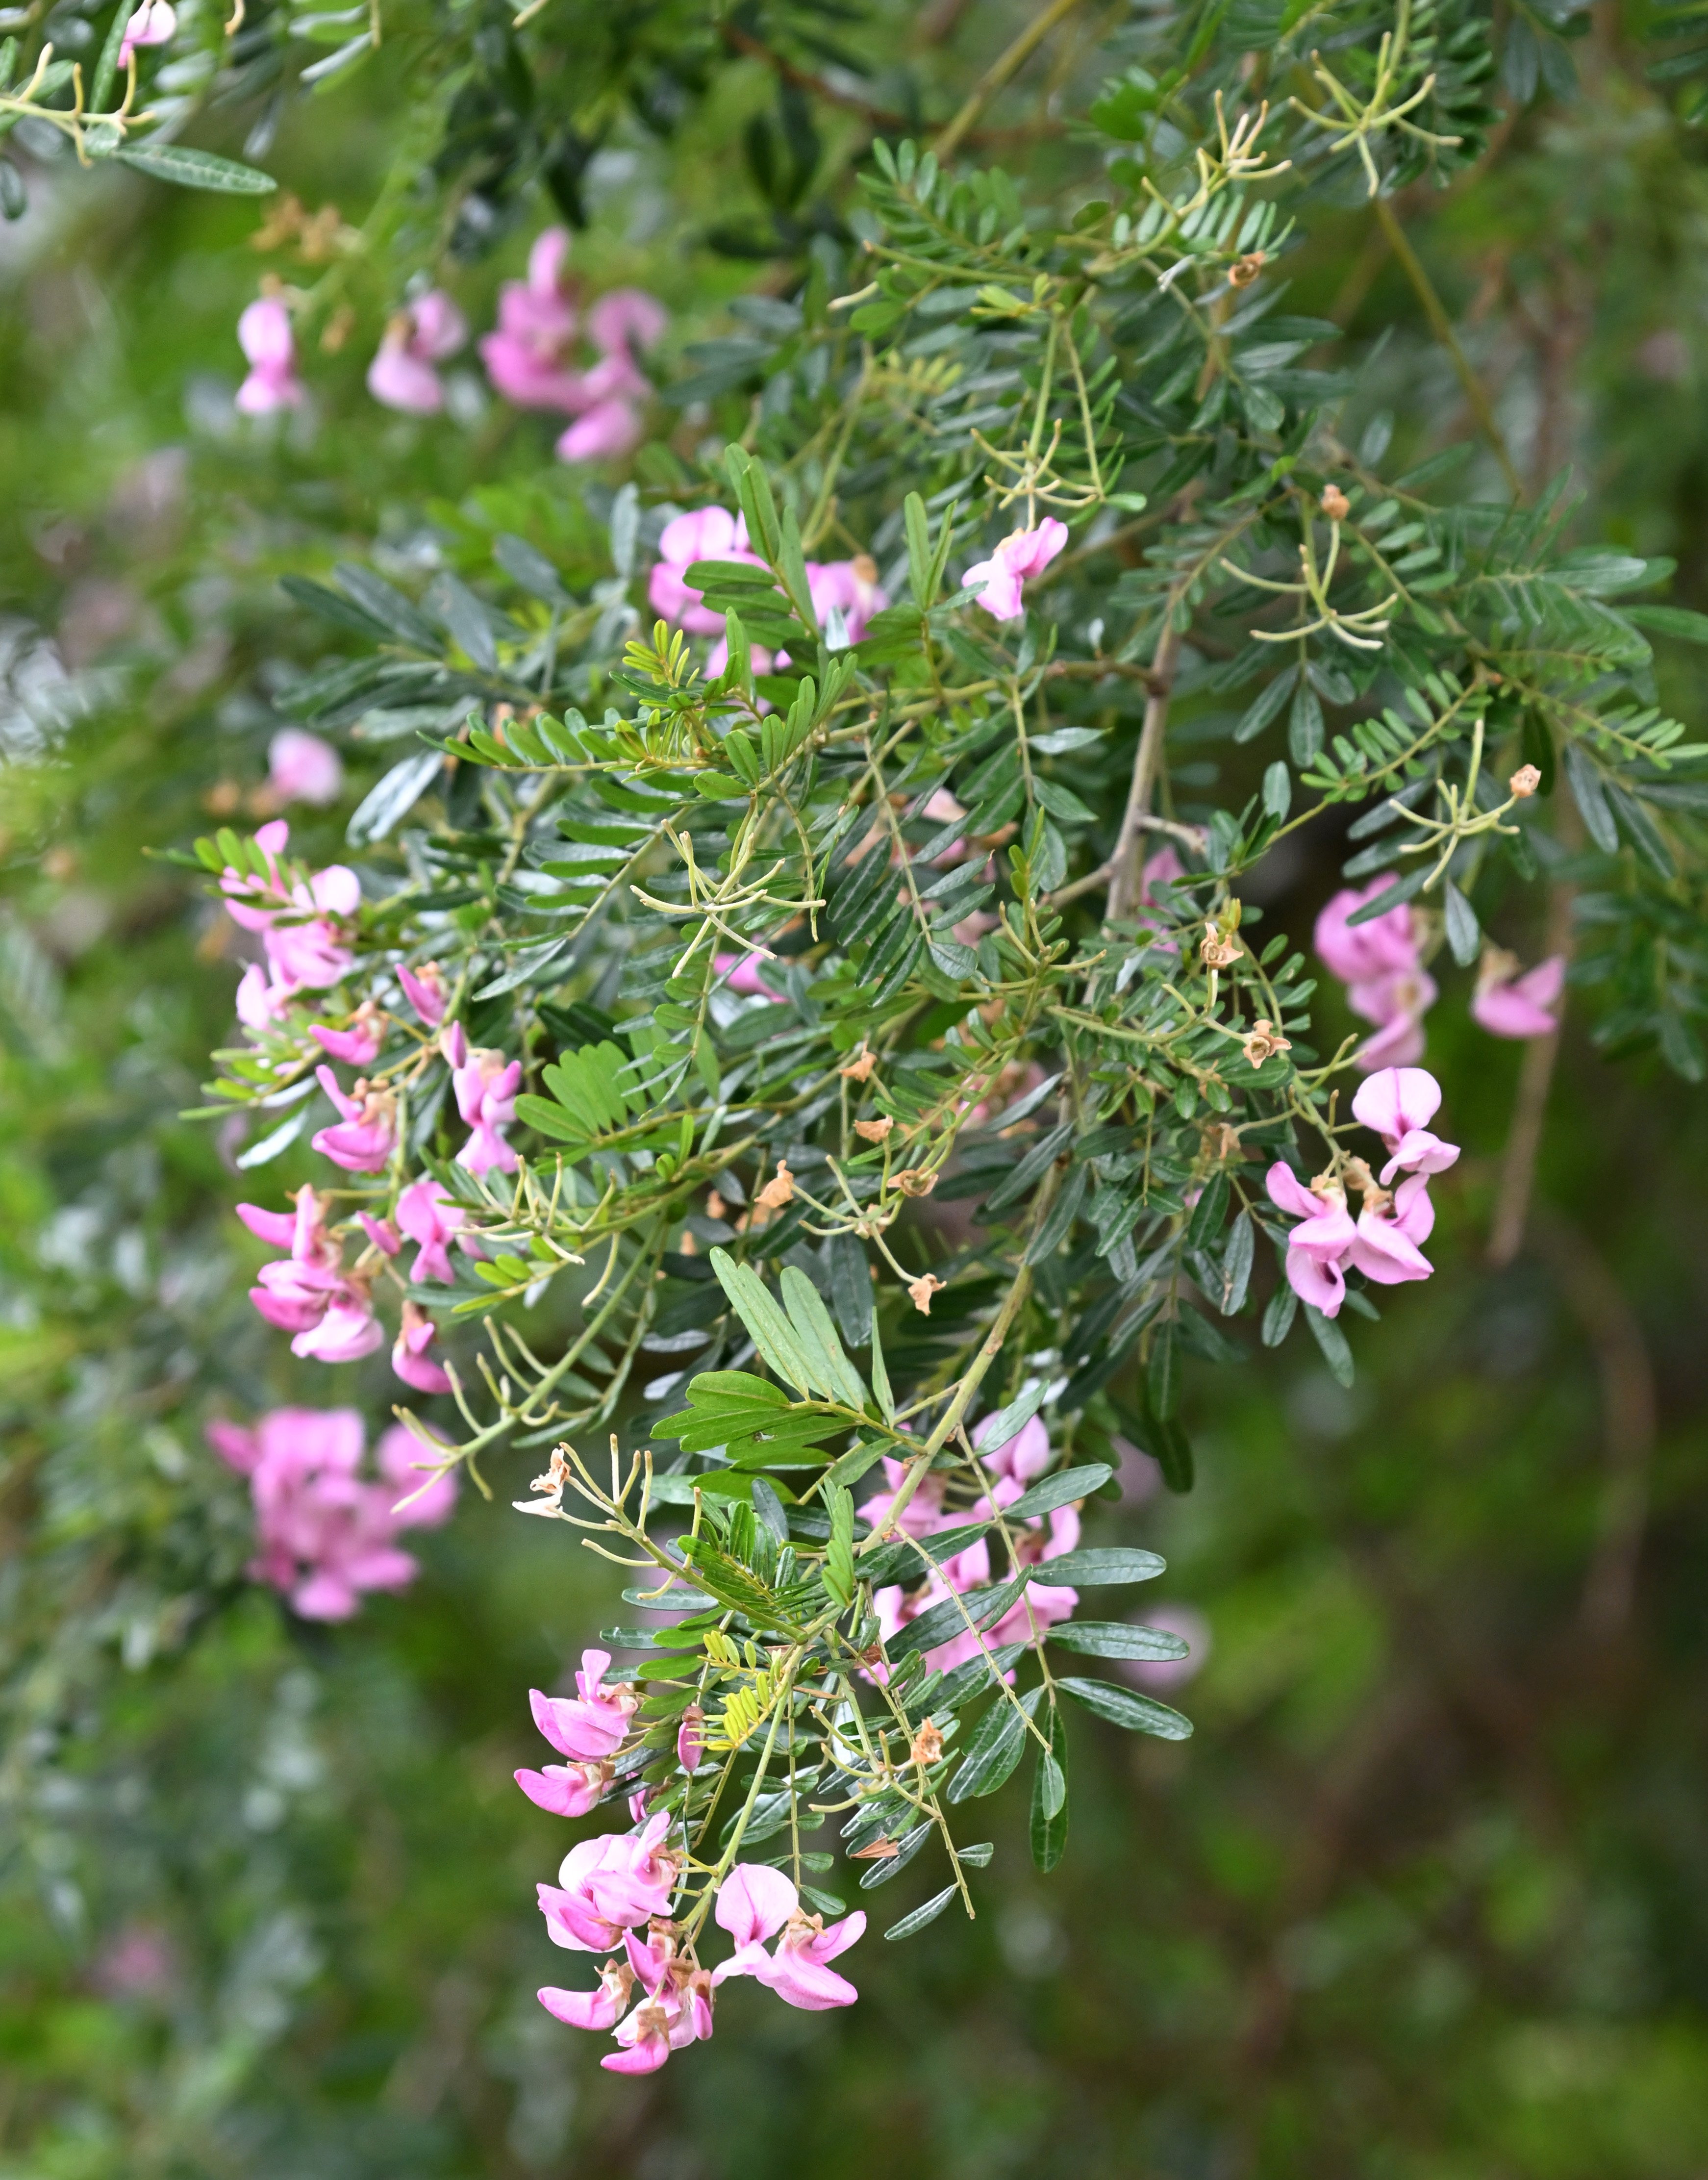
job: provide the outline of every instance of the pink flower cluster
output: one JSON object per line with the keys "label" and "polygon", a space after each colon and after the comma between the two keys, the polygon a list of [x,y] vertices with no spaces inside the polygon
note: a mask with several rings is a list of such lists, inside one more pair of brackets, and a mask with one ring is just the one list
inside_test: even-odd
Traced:
{"label": "pink flower cluster", "polygon": [[[920,1539],[997,1514],[1021,1497],[1029,1482],[1048,1467],[1052,1451],[1045,1425],[1035,1416],[1013,1439],[989,1450],[979,1440],[981,1466],[993,1480],[990,1495],[969,1509],[949,1511],[943,1506],[944,1478],[929,1473],[899,1518],[901,1533]],[[925,1653],[927,1665],[948,1672],[979,1653],[1036,1640],[1048,1627],[1069,1618],[1079,1602],[1077,1591],[1067,1586],[1033,1583],[994,1626],[980,1634],[967,1628]],[[947,1559],[917,1586],[903,1583],[877,1591],[873,1599],[883,1635],[887,1640],[927,1610],[952,1595],[974,1593],[990,1585],[992,1576],[989,1544],[982,1537]],[[1070,1505],[1026,1520],[1014,1533],[1015,1555],[1021,1566],[1044,1564],[1077,1547],[1080,1527],[1078,1510]],[[906,1472],[904,1464],[886,1459],[884,1467],[889,1488],[865,1503],[861,1515],[874,1526],[888,1514]]]}
{"label": "pink flower cluster", "polygon": [[[1392,873],[1383,873],[1360,889],[1345,889],[1332,896],[1318,917],[1314,933],[1315,949],[1326,967],[1346,985],[1351,1010],[1376,1026],[1376,1032],[1359,1049],[1355,1062],[1368,1071],[1414,1064],[1424,1053],[1423,1016],[1437,996],[1437,986],[1422,966],[1417,921],[1409,905],[1403,902],[1363,924],[1350,925],[1349,917],[1392,885]],[[1565,957],[1553,955],[1525,974],[1513,955],[1490,947],[1480,969],[1470,1013],[1484,1029],[1503,1038],[1524,1039],[1551,1034],[1557,1028],[1557,1005],[1564,984]]]}
{"label": "pink flower cluster", "polygon": [[[266,1322],[293,1335],[292,1351],[299,1357],[332,1363],[360,1360],[382,1346],[385,1336],[372,1301],[372,1269],[344,1266],[343,1241],[327,1225],[324,1208],[310,1186],[296,1191],[293,1213],[275,1213],[250,1203],[237,1206],[239,1217],[259,1238],[290,1253],[261,1267],[250,1298]],[[423,1180],[403,1192],[398,1205],[400,1224],[407,1216],[406,1231],[422,1243],[416,1266],[429,1265],[429,1275],[450,1277],[443,1241],[462,1227],[461,1210],[437,1198],[437,1184]],[[450,1377],[429,1353],[437,1329],[418,1305],[406,1298],[392,1357],[395,1374],[415,1389],[431,1395],[451,1390]],[[363,1214],[360,1221],[374,1248],[383,1257],[397,1255],[402,1241],[389,1223]]]}
{"label": "pink flower cluster", "polygon": [[1023,584],[1041,575],[1064,548],[1068,534],[1066,524],[1048,516],[1035,527],[1017,531],[1001,541],[988,559],[968,568],[962,577],[964,587],[983,585],[978,604],[1000,623],[1016,619],[1024,613]]}
{"label": "pink flower cluster", "polygon": [[251,1577],[282,1591],[301,1617],[325,1621],[346,1620],[357,1610],[363,1591],[405,1588],[418,1571],[417,1561],[397,1547],[395,1538],[403,1528],[442,1525],[451,1515],[458,1492],[454,1473],[439,1476],[399,1508],[398,1497],[418,1490],[422,1448],[402,1426],[387,1431],[376,1451],[381,1481],[362,1476],[365,1427],[358,1411],[280,1408],[261,1415],[252,1429],[220,1420],[207,1426],[208,1441],[229,1466],[250,1479],[260,1550],[247,1569]]}
{"label": "pink flower cluster", "polygon": [[1314,932],[1315,950],[1330,972],[1348,986],[1348,1004],[1357,1016],[1376,1025],[1376,1033],[1365,1042],[1355,1056],[1357,1065],[1367,1071],[1410,1065],[1421,1058],[1425,1047],[1421,1019],[1437,996],[1437,986],[1422,966],[1415,917],[1409,903],[1399,904],[1366,922],[1352,926],[1347,919],[1392,885],[1392,873],[1380,875],[1362,889],[1346,889],[1334,895],[1318,916]]}
{"label": "pink flower cluster", "polygon": [[571,1760],[568,1766],[547,1766],[543,1772],[520,1769],[514,1775],[518,1784],[535,1804],[556,1814],[575,1818],[587,1814],[603,1797],[612,1775],[612,1759],[621,1745],[640,1701],[631,1683],[605,1687],[603,1677],[612,1662],[608,1652],[589,1648],[575,1677],[575,1698],[552,1698],[533,1689],[530,1699],[535,1722],[552,1748]]}
{"label": "pink flower cluster", "polygon": [[220,882],[228,912],[242,928],[260,933],[267,965],[250,964],[239,984],[236,1004],[239,1019],[247,1027],[261,1031],[271,1026],[300,994],[334,987],[352,966],[354,958],[343,927],[360,906],[360,887],[354,871],[332,865],[306,879],[292,879],[277,863],[288,841],[288,825],[281,818],[260,827],[255,839],[269,867],[266,878],[227,867]]}
{"label": "pink flower cluster", "polygon": [[[1437,1137],[1428,1127],[1441,1104],[1441,1087],[1425,1070],[1391,1067],[1366,1079],[1352,1100],[1356,1120],[1381,1136],[1389,1155],[1378,1179],[1362,1158],[1348,1159],[1343,1170],[1321,1174],[1306,1186],[1279,1160],[1265,1178],[1267,1194],[1278,1208],[1300,1219],[1288,1235],[1287,1278],[1296,1294],[1331,1319],[1337,1314],[1345,1295],[1345,1271],[1351,1266],[1375,1283],[1386,1285],[1428,1278],[1433,1269],[1420,1252],[1434,1225],[1434,1209],[1428,1193],[1428,1178],[1455,1164],[1460,1148]],[[1360,1192],[1364,1206],[1355,1222],[1347,1208],[1346,1181]],[[1396,1174],[1406,1175],[1390,1192]]]}
{"label": "pink flower cluster", "polygon": [[[822,2011],[854,2003],[858,1990],[828,1965],[863,1935],[866,1917],[858,1911],[826,1928],[821,1915],[804,1914],[794,1884],[769,1864],[736,1863],[717,1894],[716,1920],[736,1941],[734,1953],[708,1974],[689,1951],[678,1951],[678,1928],[667,1919],[679,1862],[663,1848],[670,1819],[661,1813],[629,1835],[608,1835],[572,1848],[560,1871],[560,1885],[537,1888],[549,1935],[560,1947],[590,1952],[613,1950],[593,1991],[546,1986],[537,1995],[548,2011],[571,2027],[612,2033],[620,2049],[601,2062],[607,2071],[634,2074],[656,2072],[673,2051],[711,2037],[716,1990],[730,1978],[750,1975],[797,2009]],[[625,2015],[636,1982],[645,1996]]]}
{"label": "pink flower cluster", "polygon": [[[752,566],[765,564],[750,547],[744,518],[714,505],[674,517],[660,533],[658,559],[649,577],[649,600],[656,614],[689,633],[720,637],[707,661],[707,672],[715,677],[728,662],[723,614],[703,604],[703,594],[686,582],[686,570],[699,561],[725,561]],[[872,616],[888,604],[874,563],[864,554],[846,560],[805,564],[810,600],[820,625],[827,625],[832,609],[840,614],[849,644],[862,641]],[[762,673],[788,661],[785,653],[775,660],[761,646],[754,650],[755,669]]]}
{"label": "pink flower cluster", "polygon": [[[497,327],[478,345],[494,390],[519,407],[557,410],[574,419],[557,442],[557,454],[566,462],[593,461],[628,454],[643,434],[641,405],[651,388],[637,357],[656,343],[667,322],[663,306],[642,290],[618,288],[596,299],[582,317],[563,272],[570,237],[557,228],[539,236],[530,255],[526,278],[501,286]],[[391,319],[367,372],[368,391],[383,405],[409,415],[437,414],[446,399],[437,367],[464,346],[470,334],[466,318],[451,298],[436,288],[406,303]],[[300,405],[305,398],[288,308],[280,296],[263,295],[248,306],[239,320],[238,338],[250,367],[236,398],[240,412],[257,416]],[[162,42],[175,25],[167,0],[146,0],[126,28],[127,47]],[[583,341],[597,357],[584,369],[577,358]]]}
{"label": "pink flower cluster", "polygon": [[664,330],[667,313],[656,299],[635,289],[613,289],[597,300],[585,315],[585,336],[601,360],[584,371],[574,361],[583,324],[563,273],[570,239],[563,228],[543,232],[530,250],[525,281],[505,283],[500,290],[497,327],[478,344],[492,385],[502,397],[519,407],[555,410],[576,419],[557,440],[556,453],[566,462],[590,461],[627,454],[642,435],[640,404],[649,389],[635,354],[653,345]]}

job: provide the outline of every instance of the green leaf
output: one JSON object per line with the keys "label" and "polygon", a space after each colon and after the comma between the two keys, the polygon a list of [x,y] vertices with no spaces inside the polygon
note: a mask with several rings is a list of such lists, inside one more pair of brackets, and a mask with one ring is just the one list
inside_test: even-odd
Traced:
{"label": "green leaf", "polygon": [[1031,1487],[1013,1504],[1003,1509],[1003,1519],[1012,1522],[1045,1513],[1092,1495],[1115,1473],[1108,1465],[1092,1462],[1052,1474]]}
{"label": "green leaf", "polygon": [[1225,1316],[1237,1315],[1244,1306],[1255,1253],[1255,1227],[1249,1213],[1243,1208],[1233,1221],[1222,1259],[1222,1290],[1216,1298],[1220,1313]]}
{"label": "green leaf", "polygon": [[956,1883],[952,1884],[887,1930],[885,1934],[886,1940],[894,1941],[909,1937],[925,1927],[940,1915],[955,1896],[959,1888]]}
{"label": "green leaf", "polygon": [[1127,1730],[1143,1732],[1166,1739],[1181,1740],[1190,1737],[1194,1730],[1190,1720],[1172,1708],[1107,1682],[1068,1676],[1058,1680],[1057,1686],[1099,1717]]}
{"label": "green leaf", "polygon": [[1189,1655],[1189,1646],[1182,1638],[1169,1632],[1127,1622],[1069,1621],[1051,1627],[1047,1639],[1059,1646],[1083,1654],[1108,1658],[1139,1659],[1155,1661],[1183,1660]]}
{"label": "green leaf", "polygon": [[1057,1866],[1065,1850],[1068,1830],[1067,1737],[1065,1719],[1058,1706],[1052,1706],[1044,1726],[1051,1745],[1047,1752],[1040,1750],[1034,1780],[1030,1821],[1030,1841],[1035,1864],[1046,1875]]}
{"label": "green leaf", "polygon": [[1047,1562],[1047,1577],[1042,1568],[1034,1570],[1034,1578],[1079,1588],[1136,1583],[1153,1579],[1166,1571],[1166,1561],[1155,1553],[1138,1548],[1092,1548],[1075,1550],[1058,1556]]}
{"label": "green leaf", "polygon": [[816,1390],[857,1410],[865,1407],[865,1388],[848,1360],[829,1314],[815,1285],[797,1266],[785,1266],[780,1282],[790,1324],[802,1353],[816,1376]]}
{"label": "green leaf", "polygon": [[1349,1389],[1354,1380],[1355,1367],[1349,1345],[1337,1323],[1326,1318],[1315,1305],[1305,1304],[1307,1322],[1331,1374],[1342,1386]]}
{"label": "green leaf", "polygon": [[998,1791],[1019,1764],[1028,1737],[1027,1721],[1041,1698],[1043,1689],[1038,1687],[1013,1703],[1004,1692],[985,1713],[968,1746],[964,1759],[948,1787],[947,1797],[953,1804]]}
{"label": "green leaf", "polygon": [[934,1820],[928,1819],[907,1832],[896,1844],[896,1854],[876,1860],[859,1879],[860,1889],[873,1889],[890,1880],[909,1863],[936,1828]]}
{"label": "green leaf", "polygon": [[260,170],[219,156],[180,145],[147,141],[122,149],[114,154],[118,160],[155,179],[187,188],[233,194],[265,195],[278,186],[274,179]]}
{"label": "green leaf", "polygon": [[709,1260],[730,1302],[768,1367],[803,1395],[813,1390],[813,1372],[786,1317],[770,1296],[760,1278],[750,1267],[739,1265],[722,1248],[713,1247]]}

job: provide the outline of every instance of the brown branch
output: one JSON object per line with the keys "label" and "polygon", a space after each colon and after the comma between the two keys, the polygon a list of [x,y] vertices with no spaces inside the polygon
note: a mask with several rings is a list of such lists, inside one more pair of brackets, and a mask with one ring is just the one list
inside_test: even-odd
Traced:
{"label": "brown branch", "polygon": [[1630,1616],[1649,1501],[1650,1474],[1656,1432],[1656,1396],[1653,1370],[1639,1321],[1606,1263],[1582,1233],[1557,1214],[1545,1210],[1537,1219],[1539,1244],[1594,1353],[1601,1391],[1604,1478],[1595,1541],[1581,1594],[1579,1619],[1585,1634],[1603,1643],[1623,1627]]}
{"label": "brown branch", "polygon": [[947,161],[969,134],[980,114],[1057,25],[1066,19],[1080,0],[1052,0],[1052,4],[1022,32],[986,70],[956,116],[936,138],[931,148],[940,162]]}
{"label": "brown branch", "polygon": [[1107,913],[1110,921],[1119,921],[1131,915],[1139,904],[1142,875],[1141,849],[1156,774],[1159,768],[1179,639],[1173,625],[1173,598],[1168,600],[1167,618],[1152,663],[1151,693],[1145,707],[1126,809],[1109,865],[1110,884]]}

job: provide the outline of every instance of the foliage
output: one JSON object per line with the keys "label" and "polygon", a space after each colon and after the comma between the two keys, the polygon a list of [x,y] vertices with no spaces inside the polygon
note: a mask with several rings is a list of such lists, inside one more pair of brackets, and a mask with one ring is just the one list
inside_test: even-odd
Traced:
{"label": "foliage", "polygon": [[[800,1799],[835,1767],[853,1811],[845,1841],[901,1840],[872,1877],[934,1841],[948,1868],[916,1872],[907,1933],[969,1887],[959,1804],[995,1790],[1031,1750],[1030,1822],[1005,1816],[987,1884],[1060,1863],[1068,1777],[1074,1845],[1118,1889],[1116,1752],[1079,1715],[1064,1728],[1058,1692],[1118,1725],[1183,1729],[1110,1677],[1126,1622],[1073,1617],[1019,1662],[1030,1686],[960,1689],[923,1670],[928,1638],[1022,1600],[1029,1569],[1014,1524],[1047,1503],[979,1514],[988,1450],[1041,1404],[1058,1466],[1095,1527],[1072,1577],[1156,1570],[1105,1511],[1125,1434],[1195,1496],[1163,1524],[1232,1623],[1266,1608],[1264,1561],[1275,1554],[1321,1678],[1409,1627],[1413,1587],[1367,1535],[1390,1519],[1435,1531],[1464,1562],[1445,1600],[1504,1525],[1476,1494],[1407,1476],[1374,1423],[1362,1480],[1303,1512],[1272,1389],[1311,1387],[1324,1414],[1403,1413],[1421,1443],[1418,1355],[1469,1384],[1465,1295],[1391,1299],[1381,1329],[1306,1314],[1311,1344],[1265,1361],[1288,1294],[1256,1236],[1285,1242],[1246,1148],[1343,1159],[1358,1142],[1342,1116],[1350,1043],[1311,1049],[1312,1016],[1334,1019],[1284,937],[1314,895],[1288,893],[1288,858],[1392,873],[1461,962],[1486,930],[1533,927],[1523,888],[1573,892],[1595,1038],[1699,1075],[1700,756],[1684,669],[1700,625],[1666,582],[1689,533],[1657,534],[1603,482],[1588,511],[1547,476],[1515,507],[1476,458],[1438,465],[1453,399],[1426,361],[1354,341],[1324,361],[1332,319],[1283,312],[1288,259],[1326,301],[1347,223],[1376,188],[1470,167],[1493,121],[1495,71],[1524,98],[1516,33],[1502,55],[1473,18],[1313,18],[1282,39],[1279,25],[1145,19],[1122,33],[1107,88],[1036,176],[935,160],[884,126],[856,193],[833,176],[834,212],[777,228],[778,291],[662,389],[688,420],[640,455],[633,479],[581,493],[541,486],[524,447],[432,456],[445,497],[423,515],[401,443],[343,500],[283,522],[219,611],[238,642],[227,689],[347,737],[356,775],[342,851],[324,828],[303,871],[338,853],[360,868],[365,896],[340,995],[229,1049],[222,1110],[255,1111],[243,1187],[277,1193],[309,1161],[314,1043],[371,997],[387,1011],[376,1068],[405,1093],[393,1164],[333,1198],[337,1216],[393,1205],[400,1186],[429,1174],[479,1229],[486,1254],[409,1300],[449,1305],[456,1400],[422,1411],[460,1457],[519,1489],[511,1449],[619,1435],[609,1486],[578,1454],[558,1462],[615,1537],[678,1583],[692,1581],[703,1624],[670,1630],[639,1755],[728,1865],[749,1847],[824,1876]],[[184,2073],[162,2168],[206,2169],[273,2110],[272,2160],[449,2158],[446,2169],[549,2169],[556,2122],[507,2152],[487,2120],[368,2138],[315,2105],[319,2145],[244,2084],[316,1973],[303,1913],[286,1896],[352,1900],[337,1807],[376,1809],[416,1781],[396,1745],[358,1745],[411,1707],[397,1660],[418,1646],[453,1731],[488,1734],[513,1708],[525,1649],[507,1605],[503,1686],[445,1658],[422,1607],[305,1670],[236,1601],[242,1511],[194,1450],[209,1387],[260,1406],[275,1343],[234,1295],[210,1158],[183,1125],[147,1123],[173,1148],[177,1192],[129,1179],[106,1148],[146,1125],[100,1064],[41,1055],[9,1096],[49,1154],[19,1170],[23,1201],[81,1199],[122,1222],[129,1188],[184,1279],[17,1265],[48,1302],[23,1385],[40,1437],[25,1463],[57,1478],[20,1652],[32,1852],[68,1928],[74,1860],[53,1841],[58,1737],[93,1715],[102,1644],[138,1672],[174,1653],[127,1731],[151,1752],[270,1691],[255,1784],[305,1805],[269,1871],[266,1824],[210,1835],[174,1861],[180,1894],[223,1894],[250,1935],[228,1954],[228,1992],[264,1994],[166,2030]],[[1299,2071],[1230,2119],[1214,2056],[1228,2034],[1219,1999],[1184,2105],[1159,2080],[1148,2121],[1158,2171],[1217,2152],[1282,2170],[1299,2141],[1399,2166],[1489,2142],[1443,2092],[1417,2138],[1388,2111],[1300,2117],[1319,2084]],[[1222,1807],[1315,1759],[1321,1740],[1389,1731],[1381,1706],[1476,1713],[1450,1642],[1420,1698],[1400,1671],[1346,1664],[1348,1687],[1244,1733],[1258,1743],[1242,1786],[1232,1739],[1217,1748]],[[524,1068],[515,1181],[470,1177],[449,1067],[398,997],[395,971],[430,959],[470,1043]],[[145,829],[185,842],[186,805],[228,768],[102,710],[62,745],[74,776],[20,786],[86,838],[102,773],[178,782]],[[646,573],[666,521],[701,504],[741,508],[756,563],[701,564],[708,602],[729,614],[728,665],[653,627]],[[1298,1876],[1240,1868],[1253,1836],[1170,1867],[1220,1913],[1272,1892],[1271,1961],[1248,2032],[1271,2076],[1277,1991],[1326,1990],[1287,1922],[1319,1902]],[[1469,1900],[1490,1867],[1462,1805],[1453,1875],[1418,1846],[1351,1956],[1438,1959],[1425,1899]],[[994,1525],[1008,1549],[988,1588],[891,1632],[888,1677],[870,1682],[876,1593]],[[1075,527],[1021,623],[994,624],[960,574],[1009,528],[1053,514]],[[850,1489],[886,1451],[968,1517],[958,1535],[905,1544],[854,1517]],[[892,603],[855,635],[814,600],[807,560],[869,552]],[[95,1481],[134,1434],[110,1374],[167,1387],[151,1473],[107,1497]],[[1203,1685],[1217,1735],[1260,1714],[1266,1638],[1232,1638],[1225,1694]],[[159,591],[184,627],[221,520],[206,516]],[[440,1959],[468,1919],[500,1930],[519,1880],[437,1905]],[[105,1053],[121,959],[79,970],[91,985],[78,1051]],[[1525,1627],[1566,1540],[1494,1571]],[[692,1698],[716,1720],[702,1771],[675,1770],[674,1715]],[[133,1003],[138,1053],[195,1050],[195,1027]],[[655,52],[700,52],[690,79],[716,108],[722,36],[698,48],[662,19]],[[1474,2009],[1444,2004],[1458,2095],[1479,2080]],[[567,156],[535,140],[491,186],[519,213],[524,184]],[[19,940],[19,1005],[55,1028],[52,977]],[[1505,2153],[1576,2170],[1568,2123],[1538,2148],[1517,2116]],[[1500,1473],[1540,1507],[1553,1489],[1526,1437]],[[202,1792],[195,1759],[148,1754],[174,1807]],[[448,1792],[442,1840],[513,1836]],[[1455,1115],[1494,1125],[1450,1032]],[[1189,1987],[1192,1910],[1152,1903]],[[335,2033],[398,2014],[383,1970]],[[1374,1346],[1381,1411],[1333,1408]],[[319,1685],[335,1760],[295,1759]],[[760,25],[794,74],[844,63]],[[67,1569],[102,1601],[93,1619],[58,1620]],[[55,2119],[29,2154],[69,2167],[75,2125]],[[202,860],[274,877],[235,832]],[[561,1578],[531,1533],[515,1564],[535,1589]],[[1620,2133],[1595,2169],[1661,2170]],[[1227,1484],[1248,1459],[1261,1481],[1248,1528]],[[174,945],[194,895],[158,868]],[[1144,863],[1165,839],[1184,867],[1141,891]],[[1255,1063],[1244,1049],[1260,1016],[1291,1043]],[[385,1698],[363,1697],[357,1644],[371,1641]],[[467,97],[456,47],[420,65]],[[173,655],[134,659],[127,686],[157,685]],[[1213,1832],[1238,1830],[1201,1784],[1192,1806]],[[1503,157],[1564,157],[1540,126]],[[948,1744],[905,1766],[928,1715]],[[1440,1443],[1474,1435],[1441,1392]],[[903,1978],[881,1983],[889,2019],[914,2005]],[[395,2088],[393,2114],[432,2108],[426,2089]],[[772,991],[733,986],[752,948]],[[80,2061],[31,2061],[44,2081],[79,2078]],[[1543,792],[1502,801],[1521,762]]]}

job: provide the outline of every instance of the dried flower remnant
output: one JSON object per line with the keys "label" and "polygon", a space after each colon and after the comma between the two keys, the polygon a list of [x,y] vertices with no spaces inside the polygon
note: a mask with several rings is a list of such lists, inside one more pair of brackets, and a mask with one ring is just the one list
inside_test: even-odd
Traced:
{"label": "dried flower remnant", "polygon": [[915,1309],[921,1314],[929,1316],[933,1296],[942,1290],[946,1283],[933,1274],[927,1273],[909,1283],[907,1291]]}
{"label": "dried flower remnant", "polygon": [[779,1159],[775,1176],[759,1190],[755,1200],[757,1206],[768,1212],[782,1209],[794,1199],[795,1189],[794,1178],[785,1160]]}
{"label": "dried flower remnant", "polygon": [[1242,1039],[1242,1052],[1248,1064],[1260,1068],[1272,1056],[1292,1049],[1290,1041],[1280,1034],[1266,1017],[1257,1017],[1250,1032]]}
{"label": "dried flower remnant", "polygon": [[1510,795],[1519,800],[1530,799],[1538,792],[1541,784],[1541,773],[1535,765],[1528,762],[1520,766],[1509,778],[1508,785]]}
{"label": "dried flower remnant", "polygon": [[1345,493],[1337,486],[1332,483],[1323,490],[1319,504],[1321,511],[1330,520],[1337,522],[1343,521],[1351,512],[1351,504]]}
{"label": "dried flower remnant", "polygon": [[881,1144],[887,1139],[893,1129],[894,1122],[892,1116],[884,1115],[876,1118],[857,1120],[854,1124],[854,1132],[866,1142]]}

